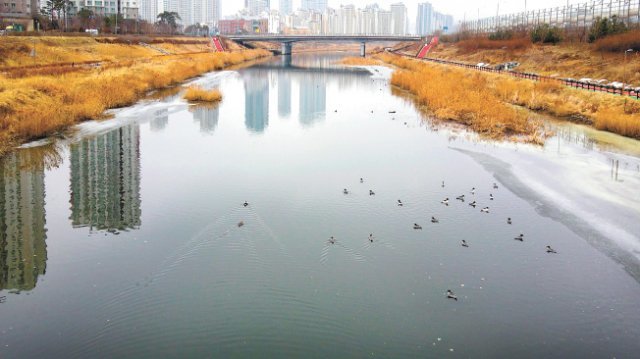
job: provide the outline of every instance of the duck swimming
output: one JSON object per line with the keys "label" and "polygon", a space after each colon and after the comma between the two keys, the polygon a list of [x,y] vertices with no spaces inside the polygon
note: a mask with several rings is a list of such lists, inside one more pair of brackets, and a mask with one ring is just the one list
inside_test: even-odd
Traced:
{"label": "duck swimming", "polygon": [[490,194],[489,198],[490,200],[494,200],[494,198],[492,194]]}
{"label": "duck swimming", "polygon": [[449,198],[445,198],[442,202],[441,200],[441,203],[447,205],[448,207],[449,203]]}
{"label": "duck swimming", "polygon": [[521,234],[513,239],[523,242],[524,238],[524,234],[521,233]]}
{"label": "duck swimming", "polygon": [[546,252],[549,253],[555,253],[553,254],[557,253],[554,249],[549,246],[546,246]]}
{"label": "duck swimming", "polygon": [[464,201],[464,197],[466,196],[462,195],[460,196],[459,196],[455,199],[462,201]]}
{"label": "duck swimming", "polygon": [[403,204],[401,200],[396,201],[398,202],[398,206],[403,206]]}
{"label": "duck swimming", "polygon": [[498,185],[495,183],[493,183],[493,187],[494,189],[498,189]]}
{"label": "duck swimming", "polygon": [[328,241],[330,244],[335,244],[336,242],[336,240],[332,235]]}
{"label": "duck swimming", "polygon": [[480,210],[482,211],[480,212],[485,213],[489,213],[489,207],[486,207]]}
{"label": "duck swimming", "polygon": [[431,222],[434,223],[439,223],[439,220],[432,216],[431,218]]}
{"label": "duck swimming", "polygon": [[477,204],[477,203],[478,202],[474,201],[470,203],[469,202],[469,206],[471,206],[475,208]]}
{"label": "duck swimming", "polygon": [[243,204],[244,208],[245,207],[249,206],[249,204],[246,200]]}
{"label": "duck swimming", "polygon": [[458,299],[456,295],[449,289],[447,291],[447,298],[456,300],[457,301]]}
{"label": "duck swimming", "polygon": [[369,192],[370,197],[371,196],[375,195],[375,192],[371,190]]}
{"label": "duck swimming", "polygon": [[371,233],[369,236],[369,240],[372,244],[374,240],[373,241],[373,236]]}
{"label": "duck swimming", "polygon": [[507,222],[508,224],[512,224],[512,219],[509,217],[507,220]]}
{"label": "duck swimming", "polygon": [[422,228],[419,224],[415,223],[414,224],[413,228],[416,230],[421,230]]}
{"label": "duck swimming", "polygon": [[469,247],[469,246],[466,241],[467,240],[462,240],[461,245],[464,247]]}
{"label": "duck swimming", "polygon": [[443,180],[441,186],[443,188],[445,187],[445,183]]}
{"label": "duck swimming", "polygon": [[362,177],[361,179],[360,177],[360,183],[363,183],[364,182]]}
{"label": "duck swimming", "polygon": [[241,221],[236,225],[239,227],[240,227],[244,226],[244,222],[242,221]]}
{"label": "duck swimming", "polygon": [[343,194],[347,195],[348,193],[349,195],[349,191],[345,188],[344,190],[343,188]]}
{"label": "duck swimming", "polygon": [[475,189],[476,191],[475,187],[473,187],[470,192],[471,194],[475,194]]}

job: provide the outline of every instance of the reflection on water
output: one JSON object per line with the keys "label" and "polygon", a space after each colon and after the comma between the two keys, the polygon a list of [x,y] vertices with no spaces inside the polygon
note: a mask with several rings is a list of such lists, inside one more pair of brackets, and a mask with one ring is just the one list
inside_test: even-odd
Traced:
{"label": "reflection on water", "polygon": [[210,134],[214,132],[218,124],[219,116],[219,110],[217,104],[200,104],[195,106],[191,106],[189,110],[193,113],[193,118],[195,122],[199,124],[200,128],[200,132],[204,134]]}
{"label": "reflection on water", "polygon": [[325,77],[320,73],[307,73],[301,75],[300,98],[300,103],[299,108],[300,112],[299,117],[300,122],[304,125],[311,125],[315,122],[324,118],[326,114],[326,96],[327,87]]}
{"label": "reflection on water", "polygon": [[252,71],[249,76],[244,76],[245,96],[245,125],[248,130],[252,132],[261,133],[268,127],[269,121],[269,72],[265,70],[260,71]]}
{"label": "reflection on water", "polygon": [[71,178],[71,219],[74,227],[89,227],[93,230],[105,230],[109,231],[135,229],[141,225],[140,172],[140,137],[138,125],[129,125],[99,136],[83,140],[70,146]]}
{"label": "reflection on water", "polygon": [[162,108],[162,109],[155,110],[153,119],[150,122],[150,126],[151,130],[156,131],[163,131],[166,127],[169,122],[169,112],[167,108]]}
{"label": "reflection on water", "polygon": [[283,118],[288,118],[291,113],[291,95],[292,97],[291,89],[292,83],[291,76],[283,72],[279,73],[277,78],[278,96],[278,115]]}
{"label": "reflection on water", "polygon": [[47,257],[45,220],[45,191],[44,176],[45,168],[42,158],[32,158],[38,151],[24,150],[11,154],[0,160],[0,289],[30,290],[35,287],[39,276],[45,274]]}

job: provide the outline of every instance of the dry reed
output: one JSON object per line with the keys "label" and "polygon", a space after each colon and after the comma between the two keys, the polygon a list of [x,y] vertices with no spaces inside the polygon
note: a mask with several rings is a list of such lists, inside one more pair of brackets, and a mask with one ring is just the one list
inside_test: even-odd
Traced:
{"label": "dry reed", "polygon": [[208,90],[203,88],[199,86],[189,86],[184,93],[183,98],[191,102],[218,102],[222,100],[222,96],[221,92],[217,89]]}

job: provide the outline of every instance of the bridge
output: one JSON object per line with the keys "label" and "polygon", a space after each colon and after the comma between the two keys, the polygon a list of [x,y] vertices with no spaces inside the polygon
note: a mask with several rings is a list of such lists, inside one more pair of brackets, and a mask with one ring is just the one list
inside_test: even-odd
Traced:
{"label": "bridge", "polygon": [[292,51],[292,45],[297,42],[353,42],[360,43],[360,54],[364,57],[366,53],[366,42],[425,42],[424,38],[420,36],[377,35],[274,35],[256,34],[254,35],[225,35],[226,38],[240,43],[253,41],[270,42],[278,42],[282,44],[282,55],[290,55]]}

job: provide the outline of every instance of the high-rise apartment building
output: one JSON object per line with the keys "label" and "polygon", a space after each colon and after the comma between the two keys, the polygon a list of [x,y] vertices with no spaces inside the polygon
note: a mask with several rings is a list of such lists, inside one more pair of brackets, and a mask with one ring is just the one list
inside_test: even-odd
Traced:
{"label": "high-rise apartment building", "polygon": [[292,0],[280,0],[279,3],[279,10],[280,14],[284,16],[289,15],[293,12],[293,9]]}
{"label": "high-rise apartment building", "polygon": [[324,12],[327,8],[327,0],[302,0],[301,4],[301,8],[305,10],[313,10],[319,12]]}
{"label": "high-rise apartment building", "polygon": [[254,16],[259,15],[265,11],[269,11],[270,7],[270,0],[248,0],[247,3],[247,8],[249,12],[250,15]]}
{"label": "high-rise apartment building", "polygon": [[451,31],[454,26],[454,21],[453,16],[441,13],[434,10],[431,3],[426,2],[418,4],[418,8],[416,26],[416,31],[418,35],[427,35],[432,34],[436,31]]}
{"label": "high-rise apartment building", "polygon": [[406,6],[402,3],[391,4],[390,10],[392,14],[392,35],[405,35],[408,31],[407,10]]}

